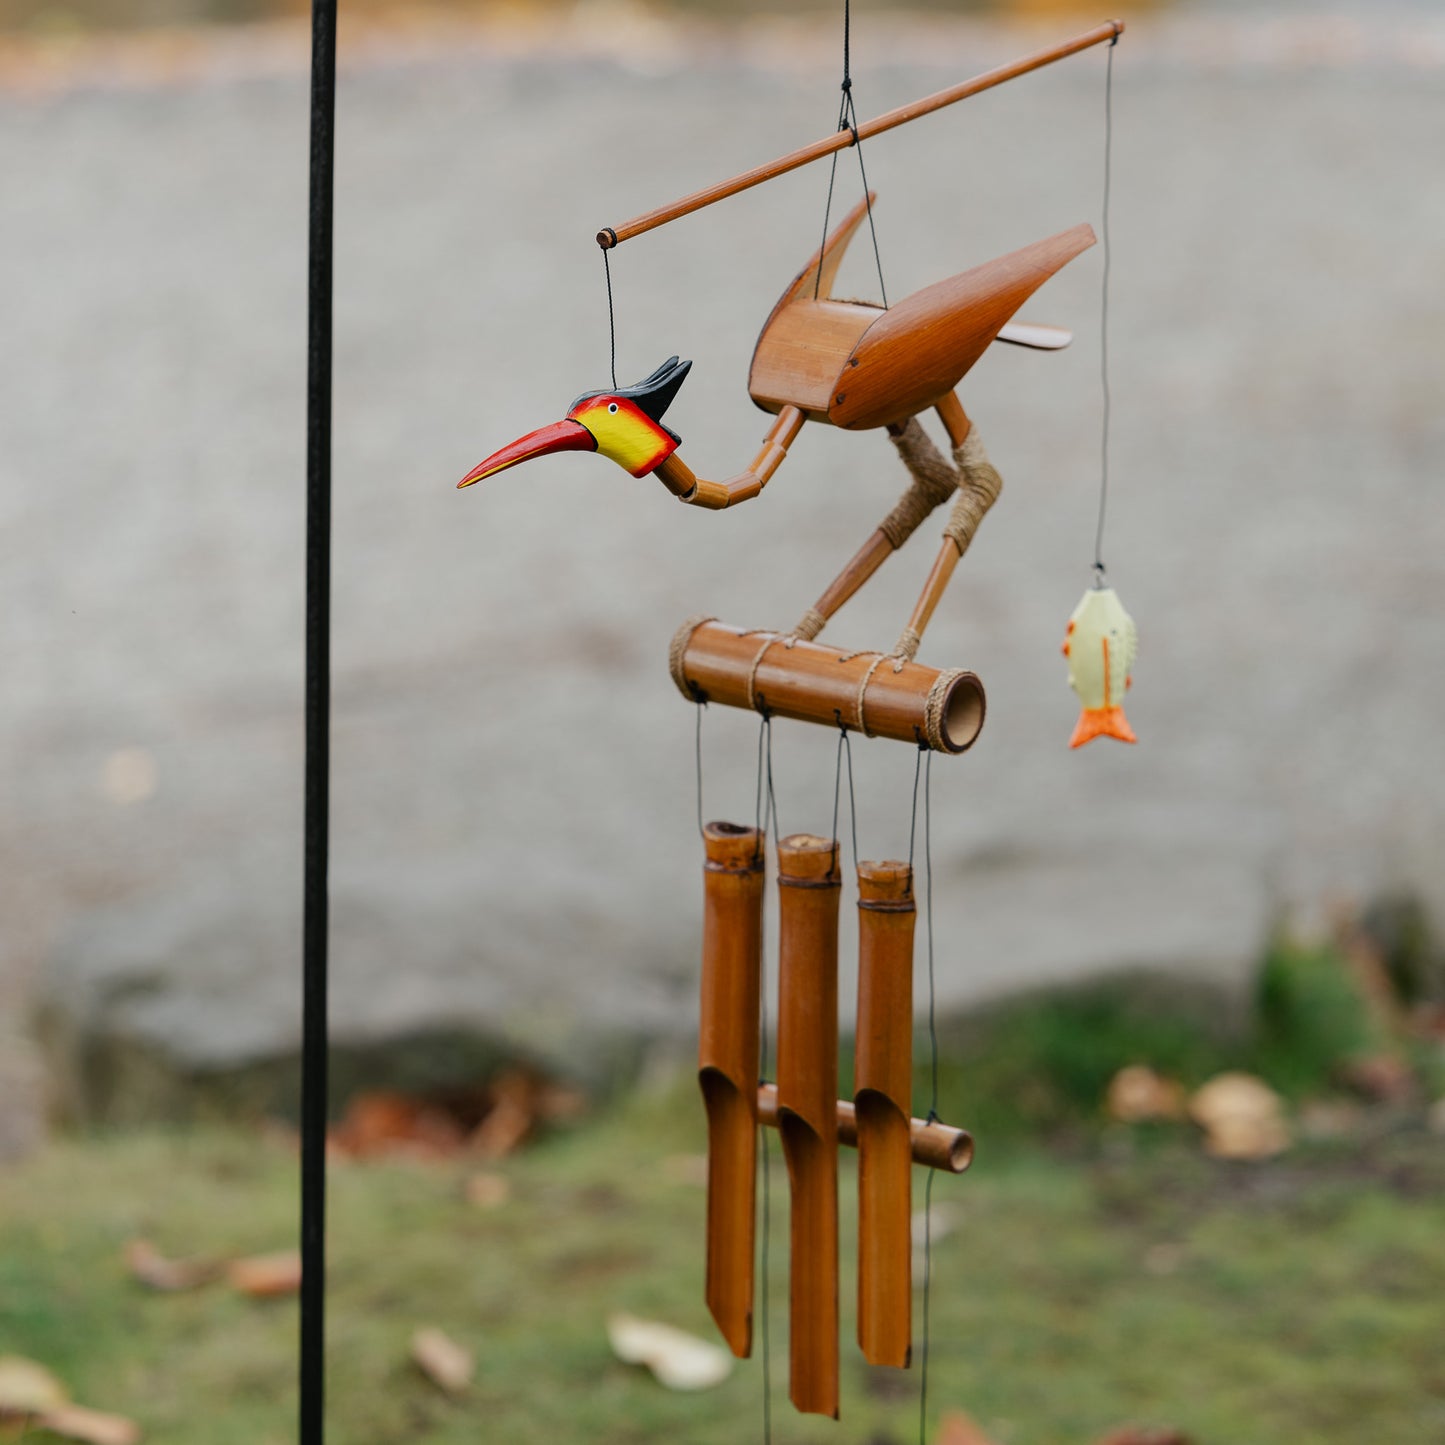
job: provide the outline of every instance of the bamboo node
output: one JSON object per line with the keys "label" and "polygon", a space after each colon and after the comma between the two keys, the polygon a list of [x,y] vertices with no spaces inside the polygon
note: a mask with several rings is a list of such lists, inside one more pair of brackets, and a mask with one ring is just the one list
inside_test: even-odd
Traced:
{"label": "bamboo node", "polygon": [[681,693],[691,701],[697,702],[702,700],[697,689],[686,679],[684,665],[685,652],[694,632],[702,625],[717,619],[710,615],[695,615],[685,620],[674,634],[669,646],[669,670],[675,684]]}

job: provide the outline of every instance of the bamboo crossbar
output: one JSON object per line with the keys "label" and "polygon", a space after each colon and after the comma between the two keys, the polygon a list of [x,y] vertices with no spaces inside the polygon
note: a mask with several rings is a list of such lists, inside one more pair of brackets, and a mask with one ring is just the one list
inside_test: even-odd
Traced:
{"label": "bamboo crossbar", "polygon": [[[972,1136],[968,1131],[935,1121],[931,1122],[914,1117],[910,1121],[912,1159],[915,1164],[948,1173],[960,1174],[966,1171],[972,1162],[974,1146]],[[837,1135],[840,1146],[856,1149],[858,1139],[855,1106],[848,1100],[839,1100],[837,1104]],[[777,1091],[775,1085],[766,1083],[758,1087],[757,1122],[768,1127],[777,1127]]]}
{"label": "bamboo crossbar", "polygon": [[850,146],[1104,42],[1114,43],[1126,28],[1123,20],[1111,20],[1071,39],[1016,60],[875,117],[852,130],[843,129],[781,157],[631,219],[615,227],[605,227],[597,233],[597,242],[604,250]]}
{"label": "bamboo crossbar", "polygon": [[740,629],[709,618],[691,618],[677,630],[669,653],[674,683],[689,701],[715,703],[921,745],[949,754],[965,751],[980,736],[987,702],[982,684],[974,673],[959,669],[940,671],[905,659],[868,652],[854,652],[765,630]]}

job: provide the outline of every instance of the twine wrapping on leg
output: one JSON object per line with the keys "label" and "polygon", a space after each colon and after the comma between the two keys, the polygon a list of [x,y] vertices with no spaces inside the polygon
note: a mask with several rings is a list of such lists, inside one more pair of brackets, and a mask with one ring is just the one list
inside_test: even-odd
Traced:
{"label": "twine wrapping on leg", "polygon": [[900,672],[905,662],[913,661],[921,644],[921,634],[911,627],[905,627],[891,655],[895,659],[894,668],[895,673]]}
{"label": "twine wrapping on leg", "polygon": [[799,621],[792,629],[784,644],[790,649],[797,640],[812,641],[819,635],[827,621],[826,616],[815,607],[809,607]]}
{"label": "twine wrapping on leg", "polygon": [[940,454],[915,416],[909,420],[901,433],[891,439],[913,478],[912,484],[901,496],[893,509],[879,526],[894,550],[898,549],[936,507],[947,501],[959,484],[959,473]]}
{"label": "twine wrapping on leg", "polygon": [[990,461],[976,426],[972,426],[961,446],[953,452],[961,477],[957,498],[943,533],[955,542],[961,555],[966,552],[983,517],[1000,495],[1002,484],[1001,476]]}

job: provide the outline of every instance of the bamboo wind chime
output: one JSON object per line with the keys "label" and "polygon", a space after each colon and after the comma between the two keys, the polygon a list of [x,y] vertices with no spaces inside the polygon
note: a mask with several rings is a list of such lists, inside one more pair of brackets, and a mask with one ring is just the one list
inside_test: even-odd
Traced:
{"label": "bamboo wind chime", "polygon": [[804,833],[778,841],[779,943],[777,1082],[760,1084],[765,838],[760,828],[713,822],[704,827],[704,905],[699,1074],[708,1122],[707,1303],[727,1344],[738,1356],[750,1355],[753,1338],[758,1125],[777,1128],[788,1170],[791,1199],[791,1399],[800,1410],[836,1416],[839,1387],[839,1255],[837,1154],[840,1143],[858,1149],[858,1343],[870,1363],[906,1368],[912,1352],[912,1164],[961,1173],[972,1159],[972,1139],[963,1129],[911,1118],[914,906],[911,868],[906,862],[858,862],[859,964],[854,1099],[838,1100],[838,929],[842,879],[838,841]]}
{"label": "bamboo wind chime", "polygon": [[[747,388],[754,403],[775,418],[752,464],[726,481],[699,476],[678,455],[681,438],[662,422],[692,364],[673,355],[640,383],[583,393],[563,418],[496,451],[459,482],[464,488],[531,458],[567,450],[600,452],[636,477],[655,476],[682,503],[714,511],[757,498],[778,471],[806,422],[887,433],[911,480],[898,502],[812,606],[787,630],[735,627],[708,616],[690,617],[673,635],[668,666],[683,697],[761,714],[835,728],[850,733],[910,743],[924,753],[962,754],[980,737],[987,706],[982,682],[967,668],[934,668],[916,661],[926,627],[1003,484],[954,388],[996,341],[1049,352],[1069,344],[1070,332],[1013,319],[1034,291],[1096,240],[1082,224],[926,287],[890,305],[834,298],[833,287],[844,253],[877,199],[864,180],[864,198],[825,237],[773,307],[755,347]],[[754,1336],[760,1126],[777,1129],[790,1189],[790,1397],[798,1410],[837,1417],[840,1379],[839,1145],[858,1150],[857,1340],[865,1359],[874,1364],[907,1368],[913,1355],[912,1166],[961,1174],[974,1147],[968,1132],[912,1113],[915,909],[913,860],[855,861],[859,951],[853,1098],[839,1099],[838,933],[844,881],[838,838],[799,833],[774,839],[778,908],[776,1082],[764,1079],[764,924],[767,836],[761,811],[755,824],[702,823],[705,877],[698,1071],[708,1135],[706,1300],[723,1338],[738,1357],[751,1354]],[[867,139],[1092,46],[1117,42],[1124,25],[1117,20],[860,125],[853,113],[846,59],[839,131],[791,154],[598,233],[604,257],[626,240]],[[888,651],[839,648],[817,640],[832,617],[935,510],[952,504],[935,560],[907,622]],[[1117,700],[1134,653],[1098,602],[1070,628],[1076,656],[1070,672],[1096,735],[1124,736]],[[918,420],[933,410],[949,440],[946,460]],[[1092,648],[1102,638],[1102,677]]]}

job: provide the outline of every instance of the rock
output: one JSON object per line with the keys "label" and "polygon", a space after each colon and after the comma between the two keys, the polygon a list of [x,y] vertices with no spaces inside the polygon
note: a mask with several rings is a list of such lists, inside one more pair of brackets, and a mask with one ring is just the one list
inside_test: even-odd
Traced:
{"label": "rock", "polygon": [[1106,1108],[1111,1117],[1120,1122],[1133,1123],[1178,1120],[1185,1116],[1185,1091],[1177,1081],[1165,1078],[1147,1066],[1133,1065],[1120,1070],[1110,1082],[1106,1096]]}
{"label": "rock", "polygon": [[1205,1147],[1208,1152],[1219,1158],[1249,1160],[1272,1157],[1289,1147],[1290,1135],[1279,1096],[1259,1079],[1239,1071],[1217,1075],[1196,1091],[1189,1101],[1189,1114],[1205,1131]]}

